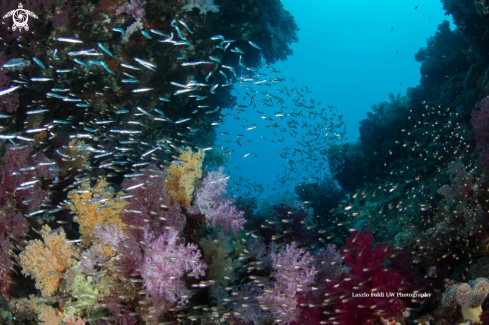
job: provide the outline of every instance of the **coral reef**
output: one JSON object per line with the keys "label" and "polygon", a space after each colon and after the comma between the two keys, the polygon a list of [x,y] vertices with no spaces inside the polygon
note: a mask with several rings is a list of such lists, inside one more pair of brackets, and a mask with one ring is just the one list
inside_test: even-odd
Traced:
{"label": "coral reef", "polygon": [[54,295],[58,289],[64,272],[77,261],[75,259],[79,254],[78,249],[71,244],[67,244],[64,230],[61,227],[53,231],[49,226],[45,225],[41,230],[43,241],[37,240],[28,241],[24,251],[20,253],[19,257],[22,268],[22,273],[35,279],[36,281],[36,286],[41,292],[44,297],[48,297]]}
{"label": "coral reef", "polygon": [[177,203],[184,207],[188,207],[190,204],[195,185],[195,181],[202,176],[202,172],[201,168],[204,157],[205,154],[200,150],[194,153],[190,148],[186,148],[186,151],[182,152],[178,158],[178,160],[167,169],[168,177],[165,186],[166,191],[170,198],[170,203]]}

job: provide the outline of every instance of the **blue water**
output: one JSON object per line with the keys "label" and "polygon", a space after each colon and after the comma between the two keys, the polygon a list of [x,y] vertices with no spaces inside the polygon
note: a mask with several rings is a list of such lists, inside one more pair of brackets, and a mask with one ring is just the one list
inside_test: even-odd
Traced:
{"label": "blue water", "polygon": [[[435,33],[439,24],[452,18],[445,16],[441,2],[437,0],[425,1],[396,1],[376,0],[372,1],[316,0],[283,0],[284,7],[292,13],[300,29],[298,33],[299,42],[292,44],[294,54],[285,61],[274,64],[274,68],[282,72],[273,76],[278,77],[283,76],[288,80],[284,84],[289,90],[295,87],[308,86],[314,100],[337,107],[339,114],[343,114],[347,124],[344,141],[355,141],[359,136],[359,121],[365,118],[373,104],[388,100],[388,93],[405,94],[407,89],[418,85],[420,76],[419,69],[421,64],[414,60],[414,54],[422,47],[426,47],[426,40]],[[218,143],[238,151],[231,155],[232,160],[226,169],[253,181],[260,183],[268,190],[265,194],[273,194],[272,188],[278,173],[284,169],[282,165],[286,161],[278,155],[285,146],[298,147],[294,140],[290,143],[273,143],[269,140],[274,137],[271,128],[264,128],[265,122],[246,134],[245,139],[251,140],[252,146],[240,146],[235,143],[235,137],[232,144],[225,144],[223,140],[230,140],[229,136],[218,136]],[[236,133],[244,123],[234,119],[234,112],[226,110],[230,114],[218,132]],[[255,123],[258,116],[252,109],[237,115]],[[249,98],[243,101],[243,93],[240,89],[240,104],[249,104]],[[258,159],[251,155],[245,158],[239,158],[249,152],[256,152]],[[261,134],[270,141],[263,141]],[[293,78],[297,82],[291,83],[289,78]]]}

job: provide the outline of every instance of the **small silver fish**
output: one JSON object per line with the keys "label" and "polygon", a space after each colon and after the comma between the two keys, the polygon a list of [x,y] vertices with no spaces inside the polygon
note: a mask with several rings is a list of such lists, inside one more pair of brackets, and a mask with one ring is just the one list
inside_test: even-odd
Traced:
{"label": "small silver fish", "polygon": [[132,92],[136,93],[141,92],[145,92],[150,91],[155,89],[153,88],[139,88],[137,89],[133,89]]}
{"label": "small silver fish", "polygon": [[73,43],[84,43],[81,40],[69,38],[59,37],[55,40],[59,41]]}

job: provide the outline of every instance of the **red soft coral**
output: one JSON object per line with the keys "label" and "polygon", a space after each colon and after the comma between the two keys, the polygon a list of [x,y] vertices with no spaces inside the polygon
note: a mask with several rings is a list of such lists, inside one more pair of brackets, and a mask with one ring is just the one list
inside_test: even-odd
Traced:
{"label": "red soft coral", "polygon": [[[407,298],[397,298],[397,292],[410,293],[414,291],[415,279],[416,272],[405,264],[406,260],[404,254],[402,260],[398,262],[391,261],[392,256],[392,248],[386,243],[379,243],[372,246],[374,239],[370,230],[365,229],[361,233],[355,232],[347,240],[347,244],[341,251],[345,263],[350,269],[348,274],[343,274],[337,279],[330,279],[326,281],[327,288],[331,293],[325,301],[325,305],[330,305],[329,319],[345,324],[370,324],[382,319],[402,318],[403,312],[407,306]],[[391,268],[392,265],[403,265],[404,270],[402,275],[396,268]],[[379,298],[371,295],[372,294],[380,294]],[[367,296],[354,297],[355,294]],[[406,280],[414,281],[409,284]],[[387,296],[389,292],[394,296]],[[411,274],[407,280],[407,274]]]}

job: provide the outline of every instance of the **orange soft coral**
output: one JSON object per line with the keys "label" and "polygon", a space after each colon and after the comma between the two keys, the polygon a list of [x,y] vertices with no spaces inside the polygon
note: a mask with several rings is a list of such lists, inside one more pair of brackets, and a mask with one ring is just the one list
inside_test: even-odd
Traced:
{"label": "orange soft coral", "polygon": [[39,324],[54,325],[61,325],[62,317],[58,311],[54,308],[50,306],[45,304],[42,300],[33,296],[30,296],[30,300],[28,301],[28,305],[33,313],[37,315],[37,317]]}
{"label": "orange soft coral", "polygon": [[126,203],[122,198],[121,200],[109,185],[105,179],[102,179],[91,189],[89,182],[82,183],[78,189],[70,191],[68,197],[75,204],[68,207],[78,216],[74,219],[80,226],[80,231],[85,244],[89,244],[93,242],[94,238],[93,233],[95,227],[108,224],[115,224],[120,231],[125,225],[121,220],[119,216]]}
{"label": "orange soft coral", "polygon": [[30,276],[36,280],[36,286],[41,292],[44,297],[49,297],[55,294],[58,289],[60,283],[64,272],[69,267],[77,262],[73,257],[78,257],[79,253],[74,244],[67,244],[64,230],[61,227],[57,232],[53,232],[49,226],[45,225],[41,231],[43,241],[37,239],[29,241],[25,249],[19,256],[23,274]]}
{"label": "orange soft coral", "polygon": [[166,169],[168,176],[167,182],[165,185],[165,189],[170,198],[172,204],[177,203],[184,207],[189,207],[192,198],[192,194],[194,190],[194,184],[195,180],[201,178],[202,174],[202,164],[205,154],[201,149],[194,153],[193,153],[191,149],[187,146],[186,151],[182,151],[178,159],[185,162],[183,163],[174,163]]}

